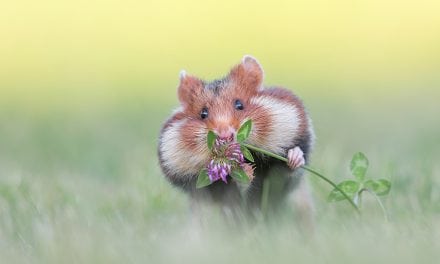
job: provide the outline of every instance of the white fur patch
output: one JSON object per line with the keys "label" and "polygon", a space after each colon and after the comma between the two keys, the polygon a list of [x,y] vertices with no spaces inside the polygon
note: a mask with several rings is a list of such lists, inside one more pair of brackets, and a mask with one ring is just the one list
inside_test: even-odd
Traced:
{"label": "white fur patch", "polygon": [[[300,119],[297,108],[291,104],[269,96],[259,96],[251,99],[251,103],[259,106],[265,109],[272,122],[264,127],[256,127],[252,130],[259,130],[270,131],[268,138],[263,144],[257,144],[261,147],[278,154],[285,155],[283,148],[290,144],[297,137]],[[257,141],[251,136],[249,140],[250,143],[257,143]]]}
{"label": "white fur patch", "polygon": [[264,71],[261,65],[256,58],[251,55],[244,55],[242,59],[242,64],[245,65],[248,63],[255,63],[255,64],[260,70],[262,74],[262,75],[264,79]]}
{"label": "white fur patch", "polygon": [[310,151],[312,150],[314,145],[315,145],[316,137],[315,133],[314,132],[313,125],[312,121],[310,117],[307,118],[308,124],[308,131],[311,136],[310,139]]}
{"label": "white fur patch", "polygon": [[245,64],[248,62],[254,62],[258,64],[259,65],[260,65],[255,57],[251,56],[253,55],[245,54],[247,55],[244,55],[242,59],[242,63]]}
{"label": "white fur patch", "polygon": [[179,74],[180,81],[181,80],[183,80],[186,76],[187,75],[186,71],[182,69]]}
{"label": "white fur patch", "polygon": [[178,113],[183,112],[183,108],[184,107],[180,106],[179,107],[175,109],[172,111],[172,115],[174,115]]}
{"label": "white fur patch", "polygon": [[180,120],[172,123],[162,134],[161,149],[160,149],[165,167],[175,174],[184,176],[185,175],[189,176],[191,175],[198,174],[200,170],[206,163],[209,157],[209,153],[205,143],[206,133],[205,129],[202,129],[194,134],[194,140],[199,143],[195,149],[190,149],[185,146],[182,141],[182,136],[180,132],[183,125],[188,121],[184,120]]}

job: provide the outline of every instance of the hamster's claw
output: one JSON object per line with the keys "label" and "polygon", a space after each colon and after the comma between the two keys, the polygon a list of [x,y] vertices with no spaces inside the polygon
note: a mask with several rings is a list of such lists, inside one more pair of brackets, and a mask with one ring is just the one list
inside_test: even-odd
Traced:
{"label": "hamster's claw", "polygon": [[304,153],[303,152],[299,147],[295,147],[295,148],[290,149],[289,148],[287,157],[288,159],[288,163],[287,161],[288,166],[292,169],[295,169],[303,165],[305,165]]}

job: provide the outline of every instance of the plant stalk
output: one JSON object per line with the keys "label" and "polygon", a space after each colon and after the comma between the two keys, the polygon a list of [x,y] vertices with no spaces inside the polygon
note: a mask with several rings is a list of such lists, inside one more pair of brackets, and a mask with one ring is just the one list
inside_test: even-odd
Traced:
{"label": "plant stalk", "polygon": [[[359,214],[361,212],[360,211],[358,207],[348,195],[334,183],[329,179],[316,171],[313,169],[305,165],[304,164],[301,168],[311,173],[316,176],[317,176],[331,185],[340,192],[342,193],[342,194],[348,201]],[[266,155],[280,160],[288,163],[288,159],[271,152],[265,150],[246,143],[240,143],[244,146],[248,148]]]}
{"label": "plant stalk", "polygon": [[375,198],[379,205],[381,209],[384,216],[385,221],[388,222],[389,220],[387,212],[383,204],[380,199],[374,192],[367,188],[363,188],[359,193],[359,195],[364,191],[368,192],[370,194]]}

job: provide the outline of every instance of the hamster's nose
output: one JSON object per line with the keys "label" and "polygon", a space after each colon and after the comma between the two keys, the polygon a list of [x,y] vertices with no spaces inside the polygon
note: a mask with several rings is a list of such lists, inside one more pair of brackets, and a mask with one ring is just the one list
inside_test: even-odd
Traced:
{"label": "hamster's nose", "polygon": [[226,127],[224,128],[218,129],[217,132],[218,137],[222,139],[232,140],[234,136],[235,130],[231,127]]}

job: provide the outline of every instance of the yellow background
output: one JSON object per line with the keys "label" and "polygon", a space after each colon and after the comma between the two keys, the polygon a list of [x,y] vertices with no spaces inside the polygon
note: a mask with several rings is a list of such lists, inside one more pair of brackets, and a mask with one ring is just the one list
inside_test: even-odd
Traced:
{"label": "yellow background", "polygon": [[440,60],[440,1],[380,1],[321,0],[303,1],[196,1],[81,1],[19,1],[3,1],[0,5],[0,102],[44,108],[55,105],[66,108],[77,103],[91,105],[126,99],[141,98],[145,102],[170,101],[174,103],[178,72],[184,68],[190,73],[209,79],[221,76],[245,54],[252,54],[260,61],[266,72],[266,83],[287,85],[296,89],[302,94],[328,98],[333,96],[363,100],[362,98],[391,98],[401,94],[412,97],[420,92],[438,95]]}

